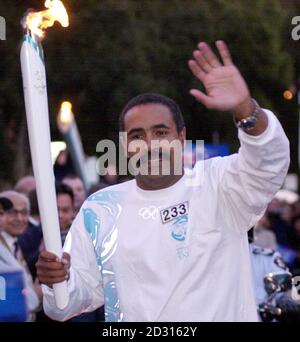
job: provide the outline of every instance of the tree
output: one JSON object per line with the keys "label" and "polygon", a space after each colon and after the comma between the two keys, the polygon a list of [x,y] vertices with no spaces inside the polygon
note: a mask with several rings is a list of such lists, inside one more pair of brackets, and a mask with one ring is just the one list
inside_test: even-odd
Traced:
{"label": "tree", "polygon": [[[250,85],[253,95],[265,106],[280,110],[281,103],[279,99],[284,88],[290,83],[293,77],[293,57],[284,50],[284,33],[289,12],[278,0],[254,0],[250,2],[217,0],[202,2],[195,0],[170,0],[166,2],[159,0],[129,0],[125,1],[105,0],[86,0],[68,1],[64,0],[70,14],[70,27],[66,29],[56,26],[48,32],[47,37],[43,44],[46,56],[49,101],[52,124],[52,136],[57,139],[59,135],[55,126],[55,119],[61,100],[68,98],[73,102],[75,114],[83,140],[85,151],[89,154],[94,154],[97,141],[104,138],[116,139],[118,114],[126,103],[132,96],[145,92],[159,92],[172,97],[180,104],[186,120],[189,136],[193,139],[204,139],[210,142],[212,134],[216,130],[220,132],[221,141],[230,143],[234,152],[238,145],[236,134],[230,115],[209,112],[195,102],[188,93],[190,88],[198,85],[187,67],[187,62],[192,54],[192,50],[200,39],[211,43],[218,39],[225,39],[229,44],[235,61]],[[17,44],[21,37],[19,20],[27,7],[35,7],[41,10],[41,1],[23,1],[7,2],[5,6],[0,5],[0,13],[8,18],[8,39],[4,44],[0,43],[1,55],[5,56],[1,62],[5,70],[0,88],[0,141],[12,151],[16,151],[16,142],[9,141],[3,129],[10,127],[11,132],[18,132],[20,128],[16,123],[22,122],[24,111]],[[8,167],[0,170],[0,177],[10,179],[13,160],[10,153],[1,150],[1,158]],[[279,117],[284,122],[287,117]]]}

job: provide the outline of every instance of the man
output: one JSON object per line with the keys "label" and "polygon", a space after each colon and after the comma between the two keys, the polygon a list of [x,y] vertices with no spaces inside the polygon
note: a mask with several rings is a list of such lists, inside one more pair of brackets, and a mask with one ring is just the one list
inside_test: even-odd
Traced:
{"label": "man", "polygon": [[11,201],[8,198],[4,197],[0,197],[0,229],[3,229],[4,226],[5,228],[7,216],[6,215],[6,211],[12,209],[13,205]]}
{"label": "man", "polygon": [[30,215],[28,219],[28,224],[26,229],[24,233],[17,238],[19,243],[25,259],[28,266],[33,279],[34,281],[36,278],[36,269],[35,265],[38,259],[39,252],[39,248],[41,244],[43,236],[38,207],[37,195],[35,190],[33,190],[28,197],[30,205]]}
{"label": "man", "polygon": [[264,282],[264,278],[267,274],[271,273],[284,272],[289,272],[289,270],[282,258],[279,252],[268,248],[264,248],[256,244],[256,229],[252,228],[252,229],[248,231],[248,236],[250,252],[250,256],[253,273],[253,279],[254,283],[255,295],[257,306],[262,303],[267,299],[267,293],[265,289]]}
{"label": "man", "polygon": [[[283,183],[289,164],[289,143],[278,120],[270,111],[262,110],[251,98],[247,85],[232,61],[227,47],[223,41],[216,42],[223,64],[206,43],[200,43],[189,66],[193,73],[204,85],[207,94],[195,89],[190,93],[208,108],[232,113],[238,126],[241,146],[238,154],[197,163],[192,173],[147,175],[138,174],[134,180],[106,188],[89,197],[74,222],[68,236],[70,247],[61,260],[49,252],[42,253],[37,264],[40,281],[49,286],[43,286],[45,311],[51,317],[58,320],[64,320],[85,310],[93,310],[105,303],[106,321],[256,321],[257,317],[251,273],[247,232],[261,217],[270,201]],[[179,141],[183,143],[185,139],[185,127],[179,108],[172,100],[158,95],[144,95],[133,99],[127,105],[120,116],[120,127],[128,134],[128,143],[142,141],[146,144],[148,151],[143,151],[140,163],[145,164],[144,157],[150,150],[152,140]],[[70,297],[68,306],[62,312],[56,308],[51,285],[67,278]],[[158,165],[161,170],[164,152],[160,151],[159,155],[148,161],[148,165]],[[193,180],[202,179],[200,183]],[[171,151],[172,160],[175,154]]]}
{"label": "man", "polygon": [[7,218],[6,225],[2,234],[7,241],[11,248],[12,253],[14,248],[14,243],[16,243],[19,236],[23,234],[27,227],[30,213],[30,206],[28,198],[23,194],[13,191],[6,191],[1,193],[2,196],[8,198],[13,204],[13,208],[9,210]]}
{"label": "man", "polygon": [[[24,277],[22,271],[16,261],[11,255],[6,248],[1,242],[0,244],[0,280],[1,280],[5,277],[5,285],[7,281],[6,278],[12,278],[14,282],[14,288],[7,289],[5,286],[3,289],[3,282],[0,281],[0,322],[7,321],[26,321],[27,317],[27,304],[25,299],[21,292],[24,291]],[[7,211],[13,208],[13,204],[8,198],[4,197],[0,197],[0,233],[6,225],[7,215],[6,216]],[[17,305],[12,305],[12,301],[9,301],[7,294],[8,290],[14,291],[14,300],[16,304],[16,298],[20,299]]]}
{"label": "man", "polygon": [[272,228],[271,220],[270,219],[268,212],[266,212],[263,217],[259,221],[255,227],[255,244],[256,246],[264,248],[273,250],[277,250],[277,243],[276,236]]}
{"label": "man", "polygon": [[15,186],[15,191],[22,193],[28,197],[30,193],[36,189],[36,187],[35,180],[33,176],[27,175],[29,176],[25,176],[18,181]]}
{"label": "man", "polygon": [[[256,244],[256,232],[257,228],[253,228],[248,231],[248,236],[250,252],[250,256],[252,268],[256,302],[258,307],[266,302],[269,297],[265,287],[264,280],[265,276],[272,273],[274,274],[279,273],[289,273],[289,270],[280,253],[274,250],[268,248],[264,248]],[[272,305],[278,309],[276,315],[274,311],[274,317],[266,313],[263,314],[263,320],[270,320],[275,319],[281,321],[287,321],[295,319],[299,321],[300,309],[300,301],[295,287],[291,283],[291,288],[285,292],[278,292],[272,299]],[[296,301],[296,297],[299,299]]]}
{"label": "man", "polygon": [[[40,223],[38,210],[36,196],[36,186],[34,176],[28,175],[20,179],[16,184],[14,189],[18,192],[24,194],[30,200],[31,214],[28,219],[28,225],[23,234],[18,237],[18,241],[22,250],[25,259],[28,266],[33,279],[34,281],[36,277],[36,270],[35,265],[37,261],[38,257],[38,251],[40,244],[42,240],[42,229]],[[34,204],[32,207],[31,203],[32,199]]]}
{"label": "man", "polygon": [[63,245],[65,241],[65,239],[70,228],[73,220],[74,214],[74,196],[71,188],[65,184],[61,184],[56,186],[56,194],[58,211],[59,219],[60,230],[62,242]]}
{"label": "man", "polygon": [[77,214],[79,210],[86,198],[86,194],[82,180],[77,176],[73,175],[68,175],[62,179],[62,184],[65,184],[72,189],[74,196],[74,209],[75,209],[74,213]]}
{"label": "man", "polygon": [[[25,195],[12,191],[7,191],[0,194],[2,208],[0,208],[0,264],[2,268],[13,271],[22,270],[25,283],[25,289],[24,294],[26,295],[26,299],[29,315],[27,320],[32,320],[34,316],[34,312],[39,305],[39,300],[35,292],[33,282],[18,242],[18,237],[26,228],[28,222],[29,210],[29,202]],[[2,201],[10,202],[9,206]]]}

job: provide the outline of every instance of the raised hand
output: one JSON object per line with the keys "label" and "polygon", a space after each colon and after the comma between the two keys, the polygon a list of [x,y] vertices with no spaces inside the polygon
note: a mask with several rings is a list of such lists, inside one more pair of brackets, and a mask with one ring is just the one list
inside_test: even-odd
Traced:
{"label": "raised hand", "polygon": [[226,44],[222,41],[217,41],[216,46],[222,59],[222,63],[220,60],[212,50],[208,44],[204,43],[198,43],[198,49],[193,54],[194,59],[188,62],[189,67],[194,75],[201,81],[205,88],[207,94],[197,89],[192,89],[190,92],[197,100],[209,109],[214,109],[220,111],[229,111],[234,112],[246,111],[249,115],[252,109],[250,93],[247,85],[236,66],[233,64],[231,56]]}

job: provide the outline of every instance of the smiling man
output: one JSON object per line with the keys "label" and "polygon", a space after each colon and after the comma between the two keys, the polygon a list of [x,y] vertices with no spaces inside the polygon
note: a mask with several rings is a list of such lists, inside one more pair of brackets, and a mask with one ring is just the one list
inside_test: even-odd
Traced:
{"label": "smiling man", "polygon": [[24,292],[26,300],[28,312],[28,320],[34,320],[35,315],[34,313],[39,305],[39,300],[36,293],[30,272],[29,271],[21,249],[17,239],[24,231],[26,229],[30,212],[29,201],[25,195],[12,191],[7,191],[0,193],[0,196],[3,202],[3,198],[10,202],[9,206],[3,207],[5,212],[1,212],[0,229],[0,267],[6,269],[10,269],[10,271],[17,271],[21,270],[23,274],[25,287]]}
{"label": "smiling man", "polygon": [[170,186],[175,183],[183,176],[182,159],[182,152],[186,136],[186,131],[184,121],[180,109],[174,101],[158,94],[145,94],[136,97],[129,102],[120,115],[119,124],[119,129],[127,135],[127,155],[129,159],[129,170],[135,175],[138,186],[145,190],[150,190],[161,189]]}
{"label": "smiling man", "polygon": [[[106,321],[257,321],[257,316],[251,275],[247,231],[259,220],[269,203],[284,181],[289,165],[289,143],[277,118],[270,111],[261,109],[251,97],[249,90],[239,71],[233,64],[227,46],[220,40],[217,44],[222,63],[207,44],[200,43],[189,66],[194,75],[204,86],[206,93],[195,89],[190,92],[197,100],[208,108],[232,113],[236,122],[241,146],[239,153],[228,157],[198,162],[191,173],[176,174],[172,168],[169,174],[163,174],[160,169],[164,154],[163,149],[159,149],[154,158],[150,155],[147,166],[153,163],[159,166],[158,175],[138,173],[134,180],[101,190],[88,198],[74,221],[67,239],[68,248],[62,260],[46,251],[41,254],[37,265],[39,278],[43,284],[45,312],[51,317],[58,320],[64,320],[85,310],[91,311],[105,304]],[[155,140],[178,141],[182,143],[185,139],[184,121],[178,107],[172,100],[160,95],[146,94],[132,99],[124,109],[120,117],[120,128],[128,133],[128,144],[133,141],[143,142],[144,150],[140,151],[141,161],[152,149],[151,143]],[[70,297],[69,305],[62,312],[56,308],[51,285],[67,278]],[[202,182],[192,182],[196,178],[201,178]],[[135,152],[128,151],[128,156],[134,156]],[[170,150],[170,156],[174,155],[175,150]]]}

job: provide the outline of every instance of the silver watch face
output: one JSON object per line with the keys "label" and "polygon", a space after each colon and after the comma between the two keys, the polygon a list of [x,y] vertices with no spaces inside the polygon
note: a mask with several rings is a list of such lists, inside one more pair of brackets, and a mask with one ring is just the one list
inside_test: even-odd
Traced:
{"label": "silver watch face", "polygon": [[254,116],[251,117],[246,119],[242,119],[239,123],[239,127],[243,129],[244,130],[248,131],[255,127],[257,120],[258,119]]}

